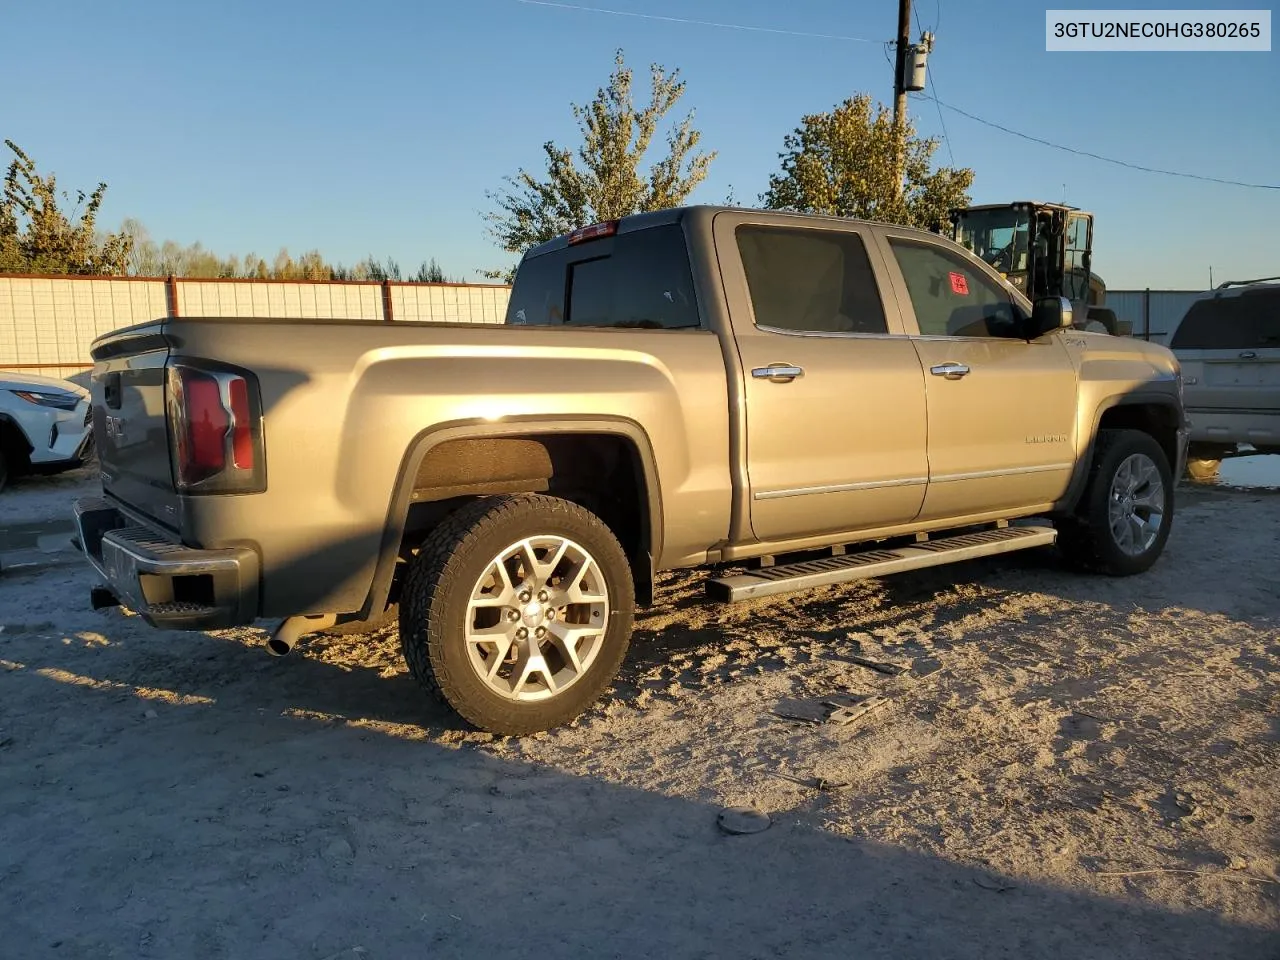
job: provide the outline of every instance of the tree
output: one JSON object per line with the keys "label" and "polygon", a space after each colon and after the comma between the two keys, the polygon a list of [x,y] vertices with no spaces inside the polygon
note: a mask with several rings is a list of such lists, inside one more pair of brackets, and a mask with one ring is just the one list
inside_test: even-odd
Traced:
{"label": "tree", "polygon": [[935,229],[944,227],[951,208],[967,206],[974,177],[973,169],[931,168],[938,140],[917,138],[913,125],[908,122],[903,127],[905,162],[904,188],[900,197],[895,189],[895,131],[891,112],[878,103],[873,117],[871,97],[864,94],[846,100],[831,112],[806,115],[799,126],[785,138],[781,171],[770,178],[768,191],[760,198],[765,208],[851,217]]}
{"label": "tree", "polygon": [[445,275],[442,269],[433,257],[429,263],[425,262],[420,265],[417,272],[413,278],[415,282],[428,283],[446,283],[451,282]]}
{"label": "tree", "polygon": [[96,220],[108,186],[103,182],[89,195],[77,190],[74,208],[64,213],[58,199],[70,200],[66,191],[59,195],[55,175],[40,175],[33,160],[13,142],[6,139],[5,144],[14,155],[5,179],[3,196],[0,200],[0,272],[22,272],[85,275],[116,275],[125,273],[130,253],[130,238],[124,232],[99,236],[95,228]]}
{"label": "tree", "polygon": [[[666,115],[673,109],[686,90],[678,71],[666,72],[657,64],[651,65],[651,89],[649,105],[637,111],[632,99],[633,76],[618,49],[609,83],[587,106],[570,105],[583,137],[576,152],[547,141],[543,146],[547,164],[545,180],[521,169],[516,176],[506,178],[507,189],[487,194],[498,208],[485,216],[492,236],[506,252],[521,253],[527,248],[583,226],[636,213],[680,206],[705,178],[716,153],[694,153],[702,134],[693,127],[693,112],[666,132],[666,154],[642,171],[641,166]],[[487,275],[509,277],[509,271],[489,271]]]}

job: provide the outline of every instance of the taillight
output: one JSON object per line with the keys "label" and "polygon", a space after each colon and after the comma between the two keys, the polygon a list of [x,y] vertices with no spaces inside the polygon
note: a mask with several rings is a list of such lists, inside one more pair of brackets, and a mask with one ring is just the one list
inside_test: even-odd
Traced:
{"label": "taillight", "polygon": [[235,493],[258,492],[265,489],[260,409],[255,382],[245,373],[199,368],[178,363],[167,368],[167,401],[175,484],[183,493]]}
{"label": "taillight", "polygon": [[184,399],[184,418],[186,427],[185,448],[187,455],[181,463],[183,481],[189,484],[197,483],[225,469],[225,442],[230,423],[230,418],[220,399],[220,385],[214,377],[188,370],[181,373]]}
{"label": "taillight", "polygon": [[235,377],[227,385],[232,417],[232,442],[233,464],[237,469],[253,470],[255,461],[255,454],[251,429],[252,418],[247,382],[241,377]]}

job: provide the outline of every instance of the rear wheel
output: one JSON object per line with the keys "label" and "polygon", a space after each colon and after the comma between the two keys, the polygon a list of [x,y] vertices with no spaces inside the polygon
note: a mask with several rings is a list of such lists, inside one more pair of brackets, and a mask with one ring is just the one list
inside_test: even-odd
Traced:
{"label": "rear wheel", "polygon": [[411,563],[401,596],[400,633],[403,654],[414,678],[473,725],[499,735],[521,735],[550,729],[572,720],[594,703],[614,679],[630,642],[634,610],[634,586],[625,553],[608,527],[594,514],[565,500],[538,495],[488,497],[459,510],[433,531]]}
{"label": "rear wheel", "polygon": [[0,447],[0,493],[4,490],[8,483],[10,470],[7,457],[2,447]]}
{"label": "rear wheel", "polygon": [[1173,521],[1173,476],[1163,449],[1149,434],[1133,430],[1101,430],[1087,484],[1076,515],[1059,523],[1059,546],[1070,561],[1083,568],[1115,576],[1127,576],[1147,571],[1162,553]]}

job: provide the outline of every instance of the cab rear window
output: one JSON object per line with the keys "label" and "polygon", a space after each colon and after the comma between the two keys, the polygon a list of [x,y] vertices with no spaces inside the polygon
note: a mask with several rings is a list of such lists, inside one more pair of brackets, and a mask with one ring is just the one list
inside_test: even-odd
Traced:
{"label": "cab rear window", "polygon": [[517,272],[505,321],[509,325],[604,327],[643,329],[686,329],[700,327],[686,243],[680,225],[669,224],[590,241],[524,261]]}
{"label": "cab rear window", "polygon": [[1264,347],[1280,347],[1280,287],[1243,292],[1238,295],[1205,299],[1193,303],[1175,331],[1170,344],[1171,349],[1198,350],[1234,350]]}

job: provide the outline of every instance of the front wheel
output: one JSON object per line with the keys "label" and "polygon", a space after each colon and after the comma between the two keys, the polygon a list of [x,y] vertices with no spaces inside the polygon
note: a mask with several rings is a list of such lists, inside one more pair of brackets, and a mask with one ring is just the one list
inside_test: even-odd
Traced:
{"label": "front wheel", "polygon": [[579,716],[599,698],[617,674],[629,645],[634,613],[634,586],[626,554],[608,527],[592,513],[569,501],[538,495],[487,497],[458,510],[433,531],[412,561],[401,595],[400,636],[405,661],[417,681],[474,726],[495,734],[517,736],[555,728]]}
{"label": "front wheel", "polygon": [[1089,478],[1076,515],[1059,523],[1059,544],[1066,557],[1080,567],[1115,576],[1129,576],[1149,570],[1162,553],[1172,526],[1174,481],[1164,449],[1147,433],[1133,430],[1102,430],[1099,435]]}

